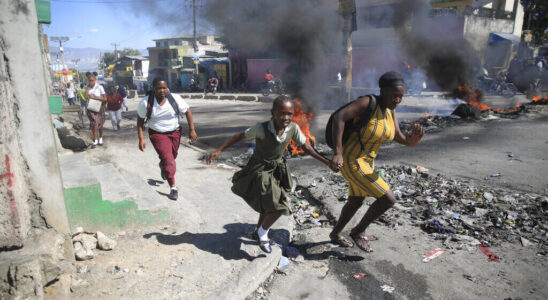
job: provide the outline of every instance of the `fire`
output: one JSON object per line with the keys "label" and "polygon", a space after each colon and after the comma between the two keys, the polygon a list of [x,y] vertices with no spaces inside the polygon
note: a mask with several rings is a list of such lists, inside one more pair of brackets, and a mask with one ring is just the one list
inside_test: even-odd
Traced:
{"label": "fire", "polygon": [[541,103],[545,104],[548,103],[548,95],[547,95],[543,97],[541,96],[533,96],[533,103],[539,104]]}
{"label": "fire", "polygon": [[457,95],[462,99],[472,106],[477,108],[481,111],[486,111],[492,108],[488,105],[481,102],[483,98],[483,92],[479,89],[473,89],[469,84],[462,84],[457,89]]}
{"label": "fire", "polygon": [[[315,137],[311,134],[310,129],[310,122],[313,120],[314,114],[313,112],[308,112],[308,113],[303,110],[301,101],[299,99],[295,99],[294,104],[294,108],[295,108],[293,116],[292,121],[299,125],[300,128],[306,138],[306,143],[310,144],[310,145],[314,146],[315,142]],[[293,140],[291,140],[286,149],[290,152],[292,156],[296,156],[304,154],[302,147],[297,147]]]}

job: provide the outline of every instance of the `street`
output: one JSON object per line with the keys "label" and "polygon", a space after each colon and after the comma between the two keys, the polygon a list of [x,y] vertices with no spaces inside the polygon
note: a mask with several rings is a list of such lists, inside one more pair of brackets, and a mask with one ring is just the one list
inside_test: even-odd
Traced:
{"label": "street", "polygon": [[[135,126],[136,99],[130,101],[130,112],[126,113],[120,133],[105,129],[105,147],[84,152],[91,165],[111,162],[122,172],[134,172],[145,178],[160,195],[155,201],[162,201],[172,217],[173,223],[158,231],[142,229],[119,236],[120,250],[100,255],[91,262],[77,262],[78,265],[96,265],[92,269],[100,273],[98,284],[111,276],[119,279],[90,295],[105,294],[114,297],[127,295],[129,286],[139,286],[138,292],[130,292],[137,297],[149,295],[150,291],[161,287],[165,297],[206,296],[208,292],[190,289],[180,290],[177,286],[211,287],[207,290],[223,289],[223,281],[242,273],[250,261],[264,259],[257,247],[245,237],[254,221],[253,213],[241,199],[231,193],[228,179],[237,168],[231,162],[232,158],[247,152],[251,142],[242,142],[222,154],[216,167],[207,167],[200,158],[235,133],[269,118],[271,103],[224,100],[187,100],[193,112],[199,139],[191,148],[181,147],[177,177],[183,198],[176,202],[170,202],[162,195],[168,186],[157,179],[156,154],[148,147],[144,154],[137,150]],[[500,258],[500,262],[492,262],[477,248],[454,243],[447,244],[422,230],[411,219],[405,218],[407,208],[398,205],[385,216],[389,220],[396,220],[397,227],[377,222],[372,225],[369,231],[380,239],[371,243],[375,252],[365,253],[355,247],[351,249],[335,248],[328,243],[329,228],[312,227],[307,229],[293,224],[292,218],[285,217],[275,229],[287,228],[293,238],[285,241],[301,252],[301,258],[291,263],[289,270],[271,275],[267,267],[264,271],[266,281],[251,295],[249,299],[328,298],[422,299],[513,298],[541,299],[548,291],[542,280],[547,268],[542,242],[525,248],[515,239],[493,242],[489,249]],[[429,169],[432,176],[438,173],[473,185],[505,190],[511,193],[536,193],[546,198],[546,178],[527,174],[543,174],[548,167],[548,158],[544,150],[548,141],[543,133],[548,129],[548,111],[540,106],[538,112],[527,113],[517,119],[502,118],[461,123],[427,135],[419,146],[412,148],[391,144],[382,148],[376,164],[377,168],[420,165]],[[344,185],[335,184],[337,176],[314,160],[305,157],[289,159],[300,189],[308,191],[306,197],[324,216],[337,217],[343,204],[338,197],[344,197]],[[453,104],[441,99],[420,98],[404,102],[400,119],[423,115],[420,111],[434,110],[450,112]],[[330,114],[330,110],[319,110],[312,131],[322,144],[324,122]],[[446,249],[446,253],[428,263],[422,262],[422,254],[439,247]],[[162,270],[162,260],[146,257],[151,251],[172,261],[170,270]],[[97,271],[97,267],[106,270],[114,264],[129,269],[129,273]],[[89,296],[95,285],[88,277],[90,285],[79,289],[75,295]],[[365,204],[346,228],[356,223],[367,208]],[[140,244],[141,251],[122,250],[136,243]],[[394,287],[394,293],[382,291],[383,284]],[[360,271],[368,275],[357,280],[351,276]],[[191,275],[200,273],[215,282]],[[193,250],[184,245],[189,242],[197,246]],[[239,246],[230,243],[240,240],[245,242]],[[211,268],[216,270],[213,274],[204,275]],[[501,177],[489,177],[494,173],[501,173]],[[227,247],[217,248],[221,240]],[[198,233],[203,234],[204,238],[191,236]],[[116,260],[121,255],[126,258],[122,261]],[[226,266],[230,272],[222,275]],[[216,210],[223,206],[223,214]],[[229,226],[244,226],[238,229]]]}

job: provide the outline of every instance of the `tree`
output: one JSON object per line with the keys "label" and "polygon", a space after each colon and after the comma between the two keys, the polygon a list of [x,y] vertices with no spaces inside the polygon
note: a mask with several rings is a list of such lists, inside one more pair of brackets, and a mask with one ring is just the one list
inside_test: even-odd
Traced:
{"label": "tree", "polygon": [[548,2],[545,0],[520,0],[521,4],[523,5],[525,14],[524,17],[524,23],[523,30],[531,30],[533,37],[533,43],[539,45],[548,42]]}
{"label": "tree", "polygon": [[101,58],[101,67],[104,71],[105,70],[109,67],[108,66],[115,63],[117,59],[125,56],[132,55],[142,55],[139,50],[134,49],[130,48],[125,48],[122,50],[118,50],[117,52],[118,56],[117,58],[114,52],[104,52]]}

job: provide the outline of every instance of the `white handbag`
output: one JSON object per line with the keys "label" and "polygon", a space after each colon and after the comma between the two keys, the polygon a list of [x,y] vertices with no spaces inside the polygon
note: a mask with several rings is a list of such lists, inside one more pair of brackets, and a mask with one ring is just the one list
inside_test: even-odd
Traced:
{"label": "white handbag", "polygon": [[88,102],[87,108],[89,111],[98,112],[100,111],[102,103],[103,102],[95,99],[89,99]]}

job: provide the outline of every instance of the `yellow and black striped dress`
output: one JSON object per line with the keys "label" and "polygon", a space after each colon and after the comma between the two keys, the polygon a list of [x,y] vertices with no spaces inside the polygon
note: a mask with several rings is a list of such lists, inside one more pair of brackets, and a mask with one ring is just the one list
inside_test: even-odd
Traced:
{"label": "yellow and black striped dress", "polygon": [[[360,138],[364,147],[363,151],[357,136],[357,131],[352,133],[347,141],[343,146],[343,157],[344,161],[342,170],[342,174],[349,184],[349,196],[371,197],[380,198],[388,191],[389,187],[387,183],[374,171],[374,161],[382,143],[388,142],[393,140],[395,135],[395,129],[393,116],[391,110],[387,109],[384,115],[380,107],[378,106],[373,116],[366,126],[361,129]],[[353,122],[357,122],[357,117]]]}

